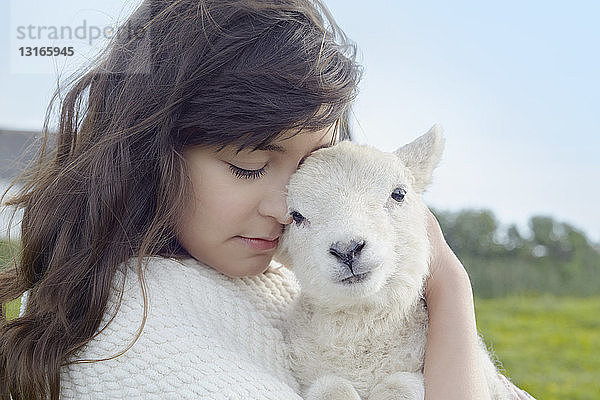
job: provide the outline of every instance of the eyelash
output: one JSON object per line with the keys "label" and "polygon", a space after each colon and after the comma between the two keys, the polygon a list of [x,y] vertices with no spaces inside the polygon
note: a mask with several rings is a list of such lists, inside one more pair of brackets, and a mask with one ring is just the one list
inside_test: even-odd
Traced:
{"label": "eyelash", "polygon": [[[265,166],[257,170],[248,170],[240,168],[232,164],[229,164],[232,174],[238,178],[243,179],[257,179],[263,176],[265,172]],[[304,161],[304,158],[299,162],[298,167],[300,167]]]}
{"label": "eyelash", "polygon": [[232,174],[238,178],[243,179],[257,179],[264,175],[265,171],[265,167],[261,168],[257,170],[248,170],[237,167],[231,164],[230,165],[230,169],[232,172]]}

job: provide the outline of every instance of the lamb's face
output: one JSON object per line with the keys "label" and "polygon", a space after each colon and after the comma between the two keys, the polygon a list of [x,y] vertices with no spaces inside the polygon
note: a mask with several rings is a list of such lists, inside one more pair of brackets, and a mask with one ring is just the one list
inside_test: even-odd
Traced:
{"label": "lamb's face", "polygon": [[418,295],[427,272],[429,249],[427,237],[425,207],[421,199],[421,193],[424,187],[417,174],[413,173],[397,154],[385,153],[373,148],[343,141],[337,145],[313,153],[292,177],[288,186],[288,208],[295,220],[286,229],[280,241],[280,256],[294,271],[305,294],[331,301],[349,303],[368,297],[376,297],[385,286],[391,290],[388,295],[405,298]]}

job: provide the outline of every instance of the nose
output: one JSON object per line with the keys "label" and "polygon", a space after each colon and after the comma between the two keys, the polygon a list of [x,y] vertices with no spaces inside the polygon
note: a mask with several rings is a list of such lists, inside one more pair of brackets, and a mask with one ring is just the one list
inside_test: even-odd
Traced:
{"label": "nose", "polygon": [[331,245],[330,249],[330,253],[341,261],[349,266],[353,263],[355,259],[359,257],[361,252],[365,245],[365,241],[363,240],[358,241],[352,240],[348,242],[336,242]]}
{"label": "nose", "polygon": [[289,215],[286,200],[286,194],[284,190],[276,190],[265,193],[265,194],[259,205],[258,211],[261,215],[275,218],[280,224],[289,224],[293,221],[291,215]]}

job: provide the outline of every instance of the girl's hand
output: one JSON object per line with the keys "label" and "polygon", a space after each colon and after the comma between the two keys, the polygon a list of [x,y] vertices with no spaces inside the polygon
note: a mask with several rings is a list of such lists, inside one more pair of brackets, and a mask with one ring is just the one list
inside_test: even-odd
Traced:
{"label": "girl's hand", "polygon": [[[425,295],[429,316],[429,327],[425,361],[425,399],[489,399],[490,397],[483,373],[477,362],[478,343],[471,284],[465,269],[447,243],[437,220],[428,209],[428,231],[431,247],[430,274],[426,282]],[[534,399],[528,393],[518,388],[502,375],[500,376],[516,400],[529,400]]]}
{"label": "girl's hand", "polygon": [[458,259],[447,243],[444,237],[439,223],[433,213],[427,208],[428,228],[428,234],[431,247],[430,270],[430,274],[427,282],[426,291],[431,289],[431,283],[436,283],[442,275],[449,274],[457,275],[459,278],[469,280],[467,273],[462,264]]}
{"label": "girl's hand", "polygon": [[426,346],[424,370],[425,384],[425,400],[439,399],[452,400],[482,400],[491,398],[483,372],[479,365],[478,342],[471,285],[466,271],[445,240],[438,222],[432,213],[428,210],[428,231],[431,247],[430,274],[426,282],[425,295],[429,317],[428,339]]}
{"label": "girl's hand", "polygon": [[429,269],[429,275],[427,279],[425,290],[425,296],[426,300],[440,290],[452,291],[457,294],[461,294],[467,297],[468,306],[473,309],[472,290],[468,274],[460,261],[446,242],[439,224],[433,213],[427,208],[428,228],[428,234],[431,250]]}

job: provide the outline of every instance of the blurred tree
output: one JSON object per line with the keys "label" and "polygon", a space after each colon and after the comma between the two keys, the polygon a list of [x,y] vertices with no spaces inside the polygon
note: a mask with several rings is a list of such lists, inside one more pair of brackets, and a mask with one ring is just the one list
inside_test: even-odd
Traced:
{"label": "blurred tree", "polygon": [[528,242],[523,238],[515,224],[510,224],[506,231],[506,237],[504,242],[504,246],[507,251],[508,255],[514,255],[514,256],[523,254],[525,252],[530,253]]}
{"label": "blurred tree", "polygon": [[545,250],[544,256],[548,257],[554,262],[567,262],[572,258],[576,247],[583,249],[585,246],[580,245],[581,238],[587,245],[587,240],[584,236],[579,234],[571,227],[565,224],[554,221],[553,218],[545,216],[535,216],[530,219],[529,225],[533,234],[532,241],[533,248],[543,246]]}
{"label": "blurred tree", "polygon": [[600,252],[588,240],[584,233],[568,224],[559,222],[548,216],[535,216],[529,219],[529,231],[522,234],[514,223],[501,231],[498,221],[490,210],[464,210],[455,212],[432,210],[438,219],[447,241],[468,270],[475,291],[478,296],[491,297],[515,293],[552,293],[562,295],[586,296],[600,294]]}
{"label": "blurred tree", "polygon": [[488,257],[500,254],[504,249],[496,240],[498,225],[497,221],[493,213],[488,210],[463,210],[448,218],[449,225],[444,232],[447,240],[452,249],[459,255],[483,256]]}

